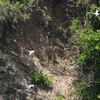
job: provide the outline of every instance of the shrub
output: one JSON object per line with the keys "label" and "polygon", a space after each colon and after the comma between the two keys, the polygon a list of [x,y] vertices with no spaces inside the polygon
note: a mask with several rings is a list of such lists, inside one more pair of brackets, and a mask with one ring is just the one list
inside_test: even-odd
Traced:
{"label": "shrub", "polygon": [[38,72],[40,73],[37,73],[31,77],[31,80],[33,84],[46,86],[50,86],[52,83],[52,78],[46,75],[42,72]]}
{"label": "shrub", "polygon": [[53,100],[65,100],[63,96],[58,96]]}
{"label": "shrub", "polygon": [[[80,87],[77,87],[78,89],[77,93],[79,97],[78,96],[78,100],[96,100],[100,99],[100,81],[96,82],[97,79],[100,80],[100,62],[100,12],[99,15],[97,15],[95,13],[97,10],[98,12],[100,11],[100,7],[97,7],[97,6],[93,4],[91,5],[87,4],[86,0],[78,0],[78,6],[79,6],[78,10],[79,12],[81,8],[81,14],[79,14],[78,18],[74,18],[72,21],[72,24],[70,28],[72,35],[71,43],[75,44],[81,48],[82,48],[80,56],[76,61],[77,64],[85,65],[86,66],[93,71],[94,75],[94,77],[92,81],[94,83],[89,83],[89,81],[83,85],[82,84],[84,83],[80,82],[79,83]],[[87,77],[85,74],[85,78]],[[83,6],[80,6],[81,5]]]}
{"label": "shrub", "polygon": [[23,3],[21,3],[17,1],[12,2],[9,0],[0,0],[0,9],[1,7],[0,12],[0,19],[2,20],[6,20],[6,18],[11,19],[13,19],[14,22],[17,18],[23,18],[24,19],[28,18],[28,15],[26,11],[32,4],[33,0],[30,0],[26,1],[28,0],[23,0]]}
{"label": "shrub", "polygon": [[[98,22],[94,20],[94,22],[92,25],[92,18],[94,17],[94,19],[97,19],[100,21],[99,17],[97,18],[97,16],[93,16],[91,15],[91,18],[90,16],[90,15],[86,17],[88,17],[88,21],[86,18],[86,20],[84,20],[84,24],[82,24],[82,21],[78,19],[74,19],[72,20],[72,24],[70,28],[71,32],[73,32],[72,42],[77,45],[81,47],[83,50],[81,54],[79,59],[77,61],[78,64],[83,64],[89,61],[91,61],[93,66],[94,66],[94,68],[98,67],[99,69],[100,63],[100,57],[99,59],[100,55],[100,29],[99,31],[98,27],[94,26],[98,23],[95,22]],[[91,9],[89,10],[92,11],[93,7],[90,6]],[[87,21],[89,22],[87,24],[86,21]],[[91,14],[91,13],[92,12],[88,13],[89,14]]]}
{"label": "shrub", "polygon": [[99,98],[100,88],[100,84],[89,84],[88,78],[85,76],[83,78],[83,75],[75,84],[76,88],[76,92],[75,96],[76,94],[75,100],[99,100],[99,99],[98,96]]}
{"label": "shrub", "polygon": [[7,34],[4,32],[10,31],[6,29],[8,29],[12,30],[15,26],[14,27],[14,23],[17,23],[17,20],[20,19],[25,21],[25,20],[29,18],[29,13],[27,13],[27,11],[32,4],[34,0],[23,0],[23,2],[18,2],[21,0],[17,1],[19,0],[0,0],[0,26],[1,24],[0,30],[0,36],[3,36],[1,34]]}

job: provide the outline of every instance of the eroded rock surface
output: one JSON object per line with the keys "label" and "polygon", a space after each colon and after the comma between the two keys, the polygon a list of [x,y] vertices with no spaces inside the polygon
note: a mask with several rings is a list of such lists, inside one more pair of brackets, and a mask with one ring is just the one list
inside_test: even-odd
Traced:
{"label": "eroded rock surface", "polygon": [[[25,66],[23,62],[22,61],[23,65],[19,63],[21,62],[17,61],[19,60],[19,58],[14,56],[15,55],[10,55],[6,53],[2,52],[0,52],[0,100],[34,100],[33,98],[35,97],[31,95],[33,95],[34,94],[35,96],[35,91],[30,89],[28,91],[27,86],[27,85],[31,84],[29,79],[28,78],[28,74],[30,70],[30,68],[25,68],[23,67],[27,67],[29,66]],[[26,99],[29,98],[31,99]],[[30,95],[32,96],[29,96]]]}
{"label": "eroded rock surface", "polygon": [[[0,100],[52,100],[58,96],[62,96],[67,100],[73,100],[73,98],[69,97],[69,91],[73,90],[72,86],[72,82],[73,82],[76,76],[76,74],[74,70],[75,65],[73,64],[74,58],[72,58],[73,55],[77,56],[78,51],[76,50],[70,50],[73,48],[69,48],[67,44],[69,39],[70,35],[68,28],[71,25],[70,20],[76,13],[76,9],[74,0],[63,0],[61,1],[59,0],[53,4],[50,0],[41,2],[38,7],[34,6],[31,9],[31,14],[30,19],[25,22],[19,20],[15,30],[11,33],[7,30],[7,34],[5,37],[5,39],[0,41]],[[52,89],[44,89],[37,86],[35,86],[32,88],[27,88],[27,86],[32,84],[29,77],[33,68],[35,68],[37,72],[38,71],[42,71],[46,74],[53,78],[54,78],[52,86],[53,86]],[[35,55],[33,55],[30,59],[28,51],[26,50],[33,50],[35,51]],[[76,52],[76,55],[71,53],[75,53]],[[68,58],[65,60],[66,56]]]}

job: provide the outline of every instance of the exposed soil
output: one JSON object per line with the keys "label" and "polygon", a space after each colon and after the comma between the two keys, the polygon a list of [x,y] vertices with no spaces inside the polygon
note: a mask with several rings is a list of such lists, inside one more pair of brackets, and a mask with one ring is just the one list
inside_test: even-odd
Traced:
{"label": "exposed soil", "polygon": [[67,55],[69,55],[69,58],[67,59],[58,58],[58,60],[57,60],[59,63],[55,65],[54,65],[51,63],[50,62],[48,67],[45,67],[41,66],[41,62],[38,58],[34,56],[32,61],[36,67],[38,71],[41,71],[47,75],[53,78],[52,88],[49,91],[49,88],[45,88],[47,89],[44,88],[46,87],[42,88],[35,86],[39,89],[38,90],[36,94],[36,98],[37,98],[36,100],[43,98],[41,99],[46,100],[52,100],[58,96],[61,96],[65,98],[65,100],[72,100],[74,99],[74,95],[73,94],[75,91],[73,84],[74,81],[77,77],[77,73],[75,69],[75,68],[79,67],[75,65],[74,62],[74,58],[71,57],[74,55],[71,55],[72,53],[70,49],[69,53],[67,49]]}
{"label": "exposed soil", "polygon": [[47,90],[39,89],[38,93],[37,91],[37,96],[40,97],[45,97],[45,99],[43,100],[52,100],[58,96],[62,96],[64,99],[65,100],[74,100],[74,96],[73,94],[75,91],[73,84],[74,80],[77,78],[77,74],[75,70],[76,66],[76,65],[72,63],[67,59],[66,58],[64,62],[62,59],[59,59],[59,63],[60,62],[58,65],[51,67],[50,65],[49,68],[42,68],[42,71],[47,75],[53,78],[52,88],[51,90]]}

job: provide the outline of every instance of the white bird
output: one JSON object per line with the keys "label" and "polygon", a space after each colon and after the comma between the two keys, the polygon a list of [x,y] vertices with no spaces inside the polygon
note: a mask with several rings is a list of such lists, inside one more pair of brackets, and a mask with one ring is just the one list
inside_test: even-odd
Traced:
{"label": "white bird", "polygon": [[100,15],[99,14],[99,11],[97,9],[95,13],[92,13],[96,16]]}
{"label": "white bird", "polygon": [[33,50],[29,50],[22,48],[22,50],[24,50],[28,52],[29,53],[29,57],[30,56],[36,52]]}
{"label": "white bird", "polygon": [[33,50],[29,51],[27,52],[29,52],[29,56],[30,56],[36,52]]}
{"label": "white bird", "polygon": [[34,88],[34,85],[27,85],[26,88],[29,89]]}

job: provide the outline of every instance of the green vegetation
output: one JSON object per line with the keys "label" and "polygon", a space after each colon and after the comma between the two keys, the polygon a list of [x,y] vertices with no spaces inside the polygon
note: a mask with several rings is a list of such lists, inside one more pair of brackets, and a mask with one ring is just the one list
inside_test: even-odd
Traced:
{"label": "green vegetation", "polygon": [[27,14],[27,10],[32,4],[34,0],[23,0],[23,2],[22,3],[16,0],[12,1],[14,0],[0,0],[0,18],[1,20],[5,20],[8,19],[6,18],[11,19],[12,17],[13,21],[16,21],[17,18],[21,18],[24,19],[28,18]]}
{"label": "green vegetation", "polygon": [[[3,34],[6,34],[6,31],[9,31],[7,29],[8,27],[11,31],[12,29],[13,27],[14,29],[14,23],[17,23],[18,19],[24,20],[24,21],[29,18],[28,8],[29,10],[29,8],[32,4],[34,0],[25,0],[19,1],[21,0],[17,1],[19,0],[0,0],[0,26],[1,24],[0,30],[0,34],[1,32],[0,37],[2,33]],[[5,27],[7,28],[4,28]]]}
{"label": "green vegetation", "polygon": [[[78,0],[78,7],[79,15],[78,17],[73,19],[72,22],[72,24],[70,28],[72,35],[73,35],[71,41],[72,44],[76,44],[78,46],[82,49],[81,52],[80,56],[76,61],[77,64],[87,67],[84,69],[88,69],[92,70],[93,76],[92,82],[90,82],[88,76],[83,73],[85,76],[84,82],[86,78],[88,81],[83,84],[83,81],[79,81],[77,92],[78,96],[78,100],[99,100],[100,98],[100,81],[97,82],[97,80],[100,80],[100,62],[100,15],[99,10],[100,12],[100,7],[97,7],[95,4],[89,5],[86,0]],[[80,80],[83,80],[83,78],[80,78]]]}
{"label": "green vegetation", "polygon": [[52,78],[46,75],[42,72],[38,72],[40,73],[37,73],[31,77],[31,80],[33,84],[47,86],[47,87],[50,86],[52,83]]}
{"label": "green vegetation", "polygon": [[[96,6],[98,5],[93,4],[89,5],[88,0],[77,0],[77,6],[78,14],[77,18],[73,18],[72,23],[71,27],[70,25],[70,29],[72,36],[72,37],[70,41],[72,45],[73,44],[78,46],[81,48],[81,52],[80,56],[76,61],[77,64],[82,65],[79,67],[83,67],[83,70],[87,71],[87,73],[83,71],[82,75],[83,74],[75,84],[77,88],[76,91],[76,99],[79,100],[100,100],[100,12],[100,7]],[[0,39],[2,35],[2,34],[6,34],[6,32],[11,30],[14,26],[14,25],[12,24],[17,23],[18,19],[25,21],[25,20],[29,18],[30,14],[28,13],[30,8],[34,1],[35,0],[0,0]],[[31,80],[33,84],[41,86],[50,86],[52,83],[52,78],[46,75],[42,72],[38,72],[40,73],[36,73],[31,76]],[[45,22],[46,28],[48,28],[51,21],[52,20],[50,16],[48,15],[44,18]],[[54,100],[63,100],[65,99],[61,96],[57,96]],[[52,53],[51,55],[47,55],[50,56],[52,59]],[[100,2],[99,0],[98,0],[97,0],[99,4]],[[89,75],[91,76],[89,79]],[[91,75],[92,73],[92,77]],[[33,70],[34,72],[34,69]]]}
{"label": "green vegetation", "polygon": [[58,96],[53,100],[64,100],[63,96]]}

